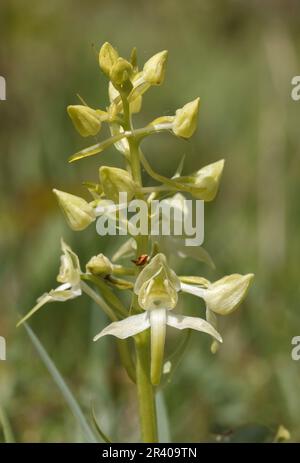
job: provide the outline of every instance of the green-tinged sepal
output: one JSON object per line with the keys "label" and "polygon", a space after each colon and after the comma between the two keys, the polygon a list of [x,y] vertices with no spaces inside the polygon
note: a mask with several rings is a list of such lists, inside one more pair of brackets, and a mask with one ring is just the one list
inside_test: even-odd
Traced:
{"label": "green-tinged sepal", "polygon": [[127,193],[127,200],[129,201],[133,198],[135,194],[136,188],[135,184],[132,178],[128,172],[122,169],[113,167],[102,166],[99,170],[99,175],[101,184],[103,188],[106,198],[111,200],[115,202],[115,203],[119,203],[119,193]]}
{"label": "green-tinged sepal", "polygon": [[168,51],[164,50],[156,54],[149,59],[145,64],[143,68],[143,73],[142,71],[143,79],[149,84],[154,86],[162,84],[164,80],[167,61]]}
{"label": "green-tinged sepal", "polygon": [[145,310],[150,310],[159,308],[172,309],[176,306],[178,298],[177,292],[180,290],[180,282],[177,276],[173,270],[169,268],[165,256],[161,253],[159,253],[147,264],[138,277],[135,283],[134,290],[137,295],[140,306]]}
{"label": "green-tinged sepal", "polygon": [[61,239],[61,244],[62,254],[60,258],[61,262],[59,270],[59,274],[57,276],[57,281],[60,283],[70,283],[73,287],[80,286],[80,276],[81,272],[79,259],[76,253],[65,243],[63,239]]}
{"label": "green-tinged sepal", "polygon": [[246,275],[234,274],[223,277],[223,278],[209,285],[209,286],[205,291],[203,297],[206,303],[207,309],[219,315],[227,315],[236,310],[245,298],[249,289],[251,283],[255,275],[251,273]]}
{"label": "green-tinged sepal", "polygon": [[101,114],[97,111],[87,106],[81,105],[71,105],[67,107],[67,111],[72,121],[74,126],[81,136],[86,137],[90,136],[94,136],[100,131],[101,127],[101,117],[103,120],[103,114]]}
{"label": "green-tinged sepal", "polygon": [[104,276],[112,274],[113,269],[113,265],[107,257],[101,253],[100,255],[94,256],[90,259],[86,265],[86,269],[88,273],[99,276]]}
{"label": "green-tinged sepal", "polygon": [[93,208],[87,201],[80,197],[59,190],[53,189],[62,210],[71,229],[75,231],[80,231],[86,228],[94,221],[96,217],[95,212]]}
{"label": "green-tinged sepal", "polygon": [[105,42],[102,46],[99,53],[99,65],[102,71],[109,77],[112,69],[119,57],[119,55],[117,51],[109,42]]}
{"label": "green-tinged sepal", "polygon": [[57,301],[63,302],[67,300],[76,298],[82,294],[82,291],[80,281],[80,277],[81,271],[78,257],[66,243],[61,239],[61,246],[62,250],[60,270],[56,280],[61,283],[61,285],[38,298],[37,303],[18,323],[17,326],[21,325],[26,321],[47,303]]}
{"label": "green-tinged sepal", "polygon": [[123,84],[130,79],[130,77],[133,71],[132,65],[126,60],[123,58],[119,57],[113,65],[110,72],[110,78],[113,83],[118,86],[122,85]]}
{"label": "green-tinged sepal", "polygon": [[215,197],[217,193],[223,171],[224,165],[224,160],[221,160],[214,163],[208,165],[202,168],[190,176],[178,178],[176,182],[181,182],[184,188],[184,190],[190,192],[196,199],[200,199],[206,201],[212,201]]}
{"label": "green-tinged sepal", "polygon": [[200,105],[200,99],[199,97],[194,100],[186,104],[181,108],[177,110],[175,116],[172,129],[174,134],[179,137],[190,138],[194,133],[197,127],[199,109]]}

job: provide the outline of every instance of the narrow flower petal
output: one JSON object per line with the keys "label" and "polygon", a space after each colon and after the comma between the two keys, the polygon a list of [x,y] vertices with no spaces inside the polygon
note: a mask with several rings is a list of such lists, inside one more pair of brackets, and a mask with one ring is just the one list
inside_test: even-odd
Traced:
{"label": "narrow flower petal", "polygon": [[99,334],[95,336],[93,340],[96,341],[100,338],[106,335],[112,335],[121,339],[125,339],[131,336],[133,336],[145,330],[150,327],[150,323],[148,313],[144,311],[144,313],[136,315],[131,316],[123,320],[112,323],[102,330]]}
{"label": "narrow flower petal", "polygon": [[17,323],[17,327],[24,323],[27,320],[36,312],[43,306],[47,303],[52,301],[53,300],[51,296],[47,293],[45,294],[39,298],[38,302],[22,319]]}
{"label": "narrow flower petal", "polygon": [[37,303],[22,319],[18,322],[17,327],[19,326],[27,320],[34,314],[43,306],[49,302],[58,301],[63,302],[67,300],[76,298],[82,294],[81,287],[71,287],[71,283],[65,283],[56,288],[57,289],[52,290],[48,293],[43,294],[42,296],[38,298]]}
{"label": "narrow flower petal", "polygon": [[151,331],[151,381],[153,385],[157,385],[160,383],[164,354],[164,350],[166,331],[167,309],[154,309],[149,312]]}
{"label": "narrow flower petal", "polygon": [[195,317],[185,316],[177,314],[171,314],[169,311],[167,314],[167,325],[181,330],[189,328],[209,334],[215,338],[220,342],[222,342],[222,338],[218,332],[207,322],[199,317]]}
{"label": "narrow flower petal", "polygon": [[198,286],[188,284],[184,283],[181,282],[181,291],[194,295],[198,297],[205,298],[205,289]]}

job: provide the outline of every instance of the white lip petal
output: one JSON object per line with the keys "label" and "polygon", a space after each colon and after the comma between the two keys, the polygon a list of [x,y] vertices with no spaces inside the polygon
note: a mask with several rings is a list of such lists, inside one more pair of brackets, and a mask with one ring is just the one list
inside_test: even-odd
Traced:
{"label": "white lip petal", "polygon": [[172,314],[168,312],[167,317],[167,325],[181,330],[189,328],[195,330],[204,332],[211,335],[220,342],[222,342],[222,338],[218,332],[213,328],[213,326],[204,320],[198,317],[193,317],[176,314]]}
{"label": "white lip petal", "polygon": [[206,289],[191,285],[185,283],[181,283],[181,291],[194,295],[198,297],[205,299],[205,295]]}
{"label": "white lip petal", "polygon": [[162,308],[160,309],[154,309],[149,311],[150,324],[151,328],[151,381],[153,385],[158,385],[160,382],[164,353],[165,340],[166,332],[166,328],[167,310]]}
{"label": "white lip petal", "polygon": [[131,316],[123,320],[112,323],[102,330],[99,334],[95,336],[93,340],[96,341],[100,338],[106,335],[112,335],[121,339],[125,339],[131,336],[133,336],[145,330],[150,327],[150,323],[148,313],[144,311],[144,313],[136,315]]}

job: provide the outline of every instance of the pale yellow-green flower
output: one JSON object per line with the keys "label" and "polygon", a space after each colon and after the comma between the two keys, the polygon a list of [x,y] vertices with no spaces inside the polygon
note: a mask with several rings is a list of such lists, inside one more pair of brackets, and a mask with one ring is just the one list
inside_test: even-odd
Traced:
{"label": "pale yellow-green flower", "polygon": [[104,255],[102,253],[95,256],[94,256],[90,259],[86,265],[86,271],[90,273],[96,275],[103,276],[111,274],[113,270],[113,266],[109,259]]}
{"label": "pale yellow-green flower", "polygon": [[106,198],[111,200],[118,204],[119,200],[119,193],[127,193],[127,200],[130,201],[134,197],[136,188],[134,182],[132,178],[128,172],[122,169],[113,167],[102,166],[99,170],[99,175],[101,184],[106,197]]}
{"label": "pale yellow-green flower", "polygon": [[62,256],[61,254],[61,263],[57,280],[61,285],[47,293],[43,294],[37,301],[37,304],[18,322],[17,326],[23,323],[27,320],[43,306],[49,302],[60,301],[64,302],[64,301],[78,297],[83,293],[80,284],[80,277],[81,271],[78,257],[66,243],[61,239]]}
{"label": "pale yellow-green flower", "polygon": [[99,53],[99,65],[102,71],[109,77],[111,72],[112,68],[118,59],[119,55],[117,51],[109,42],[105,42],[102,46]]}
{"label": "pale yellow-green flower", "polygon": [[140,314],[131,316],[120,321],[112,323],[101,331],[94,339],[95,341],[106,335],[112,335],[117,337],[123,339],[133,336],[151,327],[151,380],[154,385],[159,384],[161,375],[164,353],[166,330],[167,325],[181,330],[189,328],[208,333],[222,343],[222,339],[218,332],[206,321],[197,317],[190,317],[172,313],[172,310],[175,306],[177,302],[177,293],[181,287],[180,282],[174,271],[169,268],[165,256],[159,252],[142,271],[138,277],[134,286],[134,290],[138,297],[139,305],[146,311]]}
{"label": "pale yellow-green flower", "polygon": [[175,135],[181,137],[186,138],[190,138],[194,133],[197,127],[199,109],[200,105],[200,99],[199,97],[194,100],[186,104],[181,108],[176,111],[175,117],[173,122],[172,129]]}
{"label": "pale yellow-green flower", "polygon": [[90,136],[94,136],[100,131],[101,127],[101,117],[100,113],[93,109],[87,106],[83,105],[70,105],[67,107],[67,111],[74,125],[74,126],[81,136],[86,137]]}
{"label": "pale yellow-green flower", "polygon": [[[209,323],[216,328],[217,326],[217,319],[216,315],[229,315],[237,309],[245,298],[249,289],[251,283],[253,279],[254,275],[250,273],[245,275],[233,274],[222,278],[213,283],[203,279],[203,282],[200,286],[191,284],[181,283],[181,290],[201,298],[204,299],[206,306],[206,318]],[[214,353],[217,349],[217,345],[214,341],[212,345],[212,350]]]}
{"label": "pale yellow-green flower", "polygon": [[139,275],[135,283],[134,291],[138,296],[138,302],[143,309],[148,310],[159,308],[172,309],[176,306],[178,299],[177,293],[180,289],[180,281],[174,271],[168,266],[166,258],[161,252],[155,256]]}
{"label": "pale yellow-green flower", "polygon": [[167,61],[168,51],[164,50],[156,54],[149,59],[145,64],[143,68],[142,75],[143,79],[151,85],[155,86],[162,84],[164,80]]}
{"label": "pale yellow-green flower", "polygon": [[71,229],[78,231],[84,230],[86,228],[94,221],[96,217],[94,209],[89,203],[82,198],[72,194],[68,193],[55,189],[53,189],[62,210]]}
{"label": "pale yellow-green flower", "polygon": [[217,193],[223,171],[224,165],[224,161],[223,159],[208,165],[200,169],[194,173],[188,176],[183,177],[179,177],[175,180],[184,186],[185,191],[190,192],[196,199],[200,199],[206,201],[212,201],[215,197]]}
{"label": "pale yellow-green flower", "polygon": [[200,99],[199,97],[194,100],[186,104],[181,108],[176,110],[175,116],[163,116],[156,118],[148,125],[153,127],[155,131],[167,130],[171,130],[176,136],[184,138],[190,138],[194,133],[197,127],[199,109],[200,105]]}

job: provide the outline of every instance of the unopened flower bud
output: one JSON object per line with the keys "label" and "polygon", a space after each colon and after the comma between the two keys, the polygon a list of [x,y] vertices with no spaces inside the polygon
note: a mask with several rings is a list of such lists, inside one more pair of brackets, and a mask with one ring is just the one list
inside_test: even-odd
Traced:
{"label": "unopened flower bud", "polygon": [[82,198],[59,190],[53,189],[62,210],[71,229],[78,231],[82,230],[88,227],[95,219],[95,214],[94,210],[90,204]]}
{"label": "unopened flower bud", "polygon": [[130,175],[127,171],[119,168],[103,166],[99,170],[99,174],[102,187],[106,197],[116,203],[119,203],[119,193],[127,193],[127,200],[130,201],[134,197],[135,193],[135,184]]}
{"label": "unopened flower bud", "polygon": [[113,66],[116,62],[119,57],[117,50],[109,43],[107,42],[105,43],[104,43],[100,50],[99,55],[99,64],[102,71],[109,77]]}
{"label": "unopened flower bud", "polygon": [[112,264],[108,258],[104,255],[100,254],[92,257],[86,265],[86,268],[87,272],[92,273],[92,274],[101,276],[110,275],[112,272],[113,268]]}
{"label": "unopened flower bud", "polygon": [[82,137],[94,136],[100,131],[101,127],[101,116],[97,112],[97,111],[87,106],[81,105],[71,105],[67,107],[67,111],[76,129]]}
{"label": "unopened flower bud", "polygon": [[143,70],[143,77],[145,81],[152,85],[159,85],[163,83],[165,75],[166,63],[167,61],[168,51],[164,50],[164,51],[158,53],[151,57],[145,64]]}
{"label": "unopened flower bud", "polygon": [[200,103],[200,99],[199,97],[192,101],[188,103],[181,108],[176,111],[176,113],[173,124],[173,131],[175,135],[181,137],[186,138],[190,138],[194,133],[197,127],[198,114],[199,110]]}
{"label": "unopened flower bud", "polygon": [[208,289],[205,290],[204,297],[206,303],[207,309],[220,315],[228,315],[237,309],[246,296],[247,293],[254,276],[253,274],[239,275],[241,274],[231,274],[233,275],[226,276],[219,280],[209,285]]}
{"label": "unopened flower bud", "polygon": [[126,60],[120,57],[119,57],[112,67],[110,72],[110,76],[111,80],[114,84],[120,85],[124,83],[124,82],[128,80],[132,72],[132,65]]}
{"label": "unopened flower bud", "polygon": [[189,192],[196,198],[206,201],[212,201],[215,197],[217,193],[219,186],[224,166],[224,160],[221,160],[214,163],[208,165],[202,168],[193,174],[186,177],[182,177],[180,181],[187,187]]}

